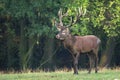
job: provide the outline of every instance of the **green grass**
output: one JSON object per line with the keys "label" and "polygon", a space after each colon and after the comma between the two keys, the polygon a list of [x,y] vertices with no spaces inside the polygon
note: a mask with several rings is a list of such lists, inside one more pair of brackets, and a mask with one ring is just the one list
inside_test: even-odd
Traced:
{"label": "green grass", "polygon": [[91,74],[87,74],[87,71],[79,71],[79,74],[77,75],[73,75],[73,71],[67,72],[63,71],[49,72],[41,72],[43,71],[39,72],[30,73],[32,72],[24,73],[14,74],[10,73],[12,74],[4,74],[0,73],[0,80],[120,80],[120,70],[100,70],[102,71],[98,71],[100,72],[96,74],[92,71],[92,72]]}

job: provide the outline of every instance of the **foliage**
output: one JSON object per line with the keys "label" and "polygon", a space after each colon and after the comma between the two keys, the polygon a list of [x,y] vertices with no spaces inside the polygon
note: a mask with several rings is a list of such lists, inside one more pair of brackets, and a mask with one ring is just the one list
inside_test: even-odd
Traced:
{"label": "foliage", "polygon": [[120,8],[118,7],[120,4],[118,0],[113,0],[115,1],[104,1],[89,3],[89,6],[88,10],[89,10],[90,21],[93,25],[94,27],[98,27],[98,29],[103,29],[104,31],[104,33],[106,33],[108,37],[114,37],[119,36],[119,31],[120,25],[119,27],[120,23],[119,25],[119,18],[120,20],[119,16]]}
{"label": "foliage", "polygon": [[[54,39],[55,36],[57,32],[55,27],[54,24],[54,19],[58,19],[58,15],[57,14],[59,9],[61,8],[63,9],[63,13],[68,12],[68,17],[63,18],[63,22],[66,26],[70,21],[70,17],[74,18],[72,20],[76,19],[75,15],[78,8],[82,8],[82,9],[85,14],[85,15],[80,17],[80,18],[76,24],[70,27],[72,35],[86,35],[91,34],[96,35],[101,38],[102,42],[103,49],[105,49],[105,46],[109,38],[117,38],[119,42],[120,30],[120,10],[119,5],[120,7],[120,1],[118,0],[107,0],[109,1],[103,0],[75,0],[25,0],[0,0],[0,50],[0,62],[2,62],[0,67],[3,65],[7,68],[5,69],[11,68],[9,67],[14,68],[13,66],[15,66],[19,67],[25,65],[26,65],[27,69],[30,63],[31,64],[29,60],[34,57],[33,56],[35,51],[33,48],[39,47],[38,49],[40,50],[36,51],[37,55],[41,56],[44,54],[48,54],[53,52],[43,53],[46,51],[44,50],[49,51],[43,47],[47,46],[52,46],[55,50],[54,45],[58,47],[56,41],[52,40],[54,44],[50,45],[51,44],[45,44],[46,41],[50,38]],[[36,59],[36,56],[34,61],[38,61],[39,65],[40,59]],[[63,52],[65,51],[62,48]],[[20,62],[22,63],[24,64],[20,64]],[[116,44],[118,43],[117,41]]]}
{"label": "foliage", "polygon": [[120,27],[120,21],[119,23],[120,19],[119,16],[120,18],[119,12],[120,14],[120,7],[119,9],[120,3],[119,4],[120,1],[116,0],[115,0],[113,1],[108,2],[107,6],[106,4],[103,5],[106,5],[105,11],[106,10],[104,14],[104,15],[106,19],[105,18],[105,23],[103,24],[105,24],[103,28],[106,32],[108,35],[108,36],[112,37],[116,36],[114,37],[119,36],[120,32],[119,33]]}
{"label": "foliage", "polygon": [[[22,18],[26,18],[27,22],[26,20],[26,25],[24,27],[27,25],[26,29],[28,30],[28,34],[27,32],[26,35],[35,36],[33,35],[39,34],[40,36],[43,35],[47,35],[52,33],[50,26],[51,28],[51,20],[55,15],[52,13],[56,11],[56,10],[52,8],[55,7],[56,7],[56,3],[51,1],[52,0],[48,0],[46,3],[44,0],[22,0],[18,1],[12,0],[4,0],[2,1],[1,2],[1,10],[2,8],[1,12],[3,12],[0,14],[6,14],[6,16],[9,15],[7,16],[11,16],[15,19],[20,20]],[[49,21],[46,21],[47,20]]]}

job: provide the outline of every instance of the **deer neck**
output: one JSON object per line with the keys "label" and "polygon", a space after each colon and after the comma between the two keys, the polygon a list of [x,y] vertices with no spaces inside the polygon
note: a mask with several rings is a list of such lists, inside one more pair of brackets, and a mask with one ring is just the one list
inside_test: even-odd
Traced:
{"label": "deer neck", "polygon": [[69,47],[73,45],[75,41],[75,37],[70,34],[63,40],[63,43],[65,47]]}

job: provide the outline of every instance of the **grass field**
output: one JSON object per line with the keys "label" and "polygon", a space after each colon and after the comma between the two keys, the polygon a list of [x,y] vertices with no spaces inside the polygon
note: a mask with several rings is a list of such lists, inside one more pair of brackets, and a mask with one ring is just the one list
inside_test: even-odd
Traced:
{"label": "grass field", "polygon": [[77,75],[73,75],[73,71],[68,72],[64,71],[47,72],[41,72],[43,71],[39,72],[35,72],[31,73],[32,72],[22,73],[17,73],[19,74],[15,73],[5,74],[0,73],[0,80],[120,80],[120,69],[118,70],[119,69],[113,70],[109,70],[105,69],[105,70],[98,71],[100,72],[96,74],[92,71],[92,72],[91,74],[87,74],[87,71],[79,71],[79,74]]}

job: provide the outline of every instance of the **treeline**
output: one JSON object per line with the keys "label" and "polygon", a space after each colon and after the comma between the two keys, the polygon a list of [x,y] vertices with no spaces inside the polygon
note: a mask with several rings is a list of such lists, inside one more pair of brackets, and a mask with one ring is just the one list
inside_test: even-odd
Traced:
{"label": "treeline", "polygon": [[[80,20],[74,25],[70,28],[73,35],[85,35],[92,34],[98,36],[101,40],[102,42],[99,53],[99,66],[104,67],[113,67],[120,66],[120,50],[119,52],[120,46],[120,10],[119,5],[120,7],[120,1],[118,0],[95,0],[97,1],[91,0],[38,0],[0,0],[0,70],[12,70],[10,69],[19,70],[24,70],[29,69],[36,70],[38,69],[53,70],[66,67],[71,69],[72,65],[72,58],[68,51],[62,46],[60,41],[55,38],[57,31],[54,25],[54,21],[59,19],[58,18],[58,12],[60,8],[62,8],[64,12],[68,12],[69,16],[75,18],[74,15],[76,15],[75,10],[79,7],[81,7],[86,10],[86,14],[80,18]],[[89,67],[87,55],[81,55],[79,62],[79,68],[85,68]],[[63,22],[68,23],[70,19],[68,18],[64,18]]]}

